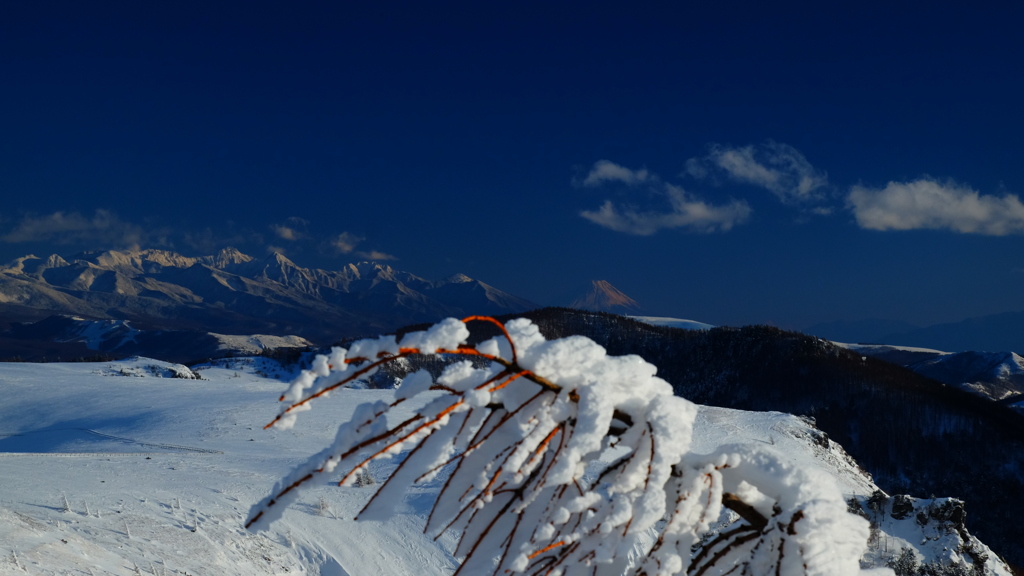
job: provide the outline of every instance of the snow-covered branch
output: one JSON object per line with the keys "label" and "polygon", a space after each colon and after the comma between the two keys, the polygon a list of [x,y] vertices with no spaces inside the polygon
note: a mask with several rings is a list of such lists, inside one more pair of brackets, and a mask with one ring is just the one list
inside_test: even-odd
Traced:
{"label": "snow-covered branch", "polygon": [[[449,365],[436,380],[426,370],[410,374],[398,389],[394,402],[363,403],[339,429],[333,443],[277,483],[270,496],[254,506],[247,526],[257,530],[270,524],[314,477],[336,473],[342,486],[352,484],[372,460],[403,455],[394,473],[381,484],[356,519],[376,520],[388,517],[410,485],[440,476],[444,482],[425,526],[430,534],[453,530],[461,537],[454,555],[463,559],[458,574],[643,575],[854,575],[868,536],[868,522],[847,512],[845,503],[830,477],[794,468],[770,453],[748,446],[728,446],[709,456],[688,453],[697,406],[674,395],[670,384],[655,376],[656,368],[637,356],[612,357],[591,340],[580,336],[547,341],[529,320],[515,319],[503,326],[493,319],[473,317],[464,320],[448,319],[423,332],[359,341],[348,350],[335,348],[298,377],[281,399],[285,407],[269,426],[290,428],[313,401],[359,378],[366,378],[390,360],[418,354],[447,354],[486,359],[485,366],[468,360]],[[503,334],[475,346],[467,346],[469,320],[493,322]],[[403,422],[388,425],[389,410],[416,396],[427,402]],[[728,528],[711,531],[723,516],[735,519]],[[613,461],[595,475],[588,465],[604,460]]]}

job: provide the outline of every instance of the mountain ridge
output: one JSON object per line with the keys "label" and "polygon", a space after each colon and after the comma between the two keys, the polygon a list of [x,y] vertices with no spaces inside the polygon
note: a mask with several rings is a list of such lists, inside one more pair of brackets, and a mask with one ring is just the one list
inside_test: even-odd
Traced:
{"label": "mountain ridge", "polygon": [[538,307],[532,302],[461,274],[436,282],[372,261],[348,264],[337,270],[303,268],[278,252],[259,260],[230,247],[213,254],[195,257],[164,250],[92,251],[65,258],[57,254],[44,258],[28,254],[0,267],[0,313],[9,321],[35,320],[53,314],[75,315],[98,320],[131,320],[141,327],[165,329],[211,331],[240,334],[296,335],[323,343],[346,337],[390,331],[410,322],[432,322],[448,316],[520,312]]}
{"label": "mountain ridge", "polygon": [[1024,311],[1013,311],[972,317],[953,322],[946,322],[924,326],[918,326],[901,321],[874,319],[820,323],[805,328],[801,331],[831,340],[854,343],[873,344],[894,344],[932,349],[962,351],[967,350],[995,352],[1010,350],[1024,354],[1024,332],[1019,328],[1024,322]]}

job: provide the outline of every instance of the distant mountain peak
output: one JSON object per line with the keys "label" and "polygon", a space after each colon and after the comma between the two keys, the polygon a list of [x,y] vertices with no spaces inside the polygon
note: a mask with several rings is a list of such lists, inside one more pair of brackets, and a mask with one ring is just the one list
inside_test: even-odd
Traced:
{"label": "distant mountain peak", "polygon": [[46,263],[46,267],[53,268],[67,266],[70,264],[60,256],[56,254],[52,254],[47,260]]}
{"label": "distant mountain peak", "polygon": [[244,254],[236,248],[232,247],[225,247],[218,252],[216,256],[237,256],[247,260],[251,260],[252,258]]}
{"label": "distant mountain peak", "polygon": [[370,269],[390,271],[394,269],[390,266],[376,261],[370,260],[365,261],[361,261],[353,265],[360,269]]}
{"label": "distant mountain peak", "polygon": [[269,256],[264,260],[268,263],[292,266],[296,266],[293,261],[286,257],[283,253],[274,251],[276,252],[271,252]]}
{"label": "distant mountain peak", "polygon": [[396,277],[397,271],[390,266],[374,261],[363,261],[353,264],[349,264],[349,269],[353,271],[357,278],[380,278],[388,280],[392,280]]}
{"label": "distant mountain peak", "polygon": [[458,284],[465,283],[474,282],[474,279],[464,274],[460,273],[456,273],[443,280],[441,283],[444,284]]}
{"label": "distant mountain peak", "polygon": [[205,257],[204,261],[216,268],[223,269],[231,265],[251,262],[255,259],[232,247],[228,247],[221,250],[214,255]]}
{"label": "distant mountain peak", "polygon": [[157,249],[139,249],[93,251],[84,251],[72,257],[73,261],[86,263],[100,268],[125,272],[140,271],[145,267],[146,263],[156,264],[160,266],[178,268],[186,268],[196,263],[200,259],[184,256],[172,251]]}
{"label": "distant mountain peak", "polygon": [[31,254],[17,258],[0,267],[0,270],[12,274],[18,274],[25,273],[25,262],[33,260],[40,260],[37,256]]}
{"label": "distant mountain peak", "polygon": [[590,290],[574,300],[569,306],[573,308],[586,310],[608,312],[639,312],[643,310],[637,302],[605,280],[592,280]]}

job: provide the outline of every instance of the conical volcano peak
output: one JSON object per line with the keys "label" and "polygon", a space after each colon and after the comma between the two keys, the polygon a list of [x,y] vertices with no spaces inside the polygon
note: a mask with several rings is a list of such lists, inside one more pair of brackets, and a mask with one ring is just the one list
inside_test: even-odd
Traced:
{"label": "conical volcano peak", "polygon": [[605,280],[593,280],[589,291],[574,300],[569,306],[573,308],[596,311],[623,313],[629,312],[633,313],[642,311],[641,305]]}

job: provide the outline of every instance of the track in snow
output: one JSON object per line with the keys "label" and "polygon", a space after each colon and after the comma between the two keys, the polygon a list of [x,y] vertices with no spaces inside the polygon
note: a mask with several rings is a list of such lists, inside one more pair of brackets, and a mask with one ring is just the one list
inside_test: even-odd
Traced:
{"label": "track in snow", "polygon": [[[169,452],[180,452],[202,454],[224,454],[220,451],[173,444],[145,442],[130,438],[113,435],[86,428],[52,428],[11,434],[0,434],[0,456],[13,456],[33,454],[38,455],[61,456],[114,455],[126,455],[162,454]],[[131,452],[116,452],[109,450],[41,450],[37,448],[48,444],[56,448],[66,446],[76,446],[91,447],[97,444],[131,445],[158,450],[150,452],[137,451]]]}

